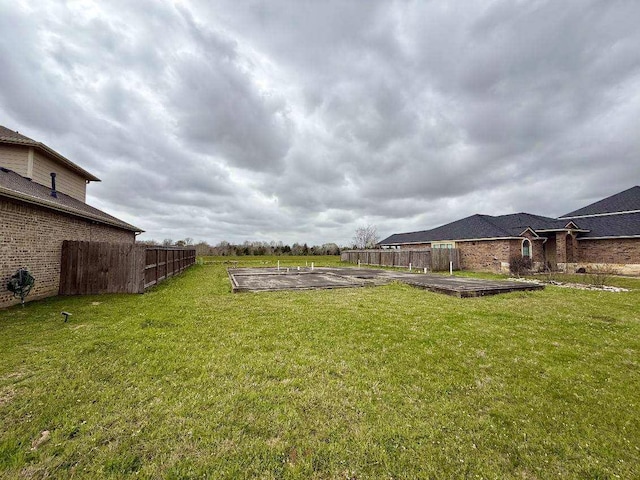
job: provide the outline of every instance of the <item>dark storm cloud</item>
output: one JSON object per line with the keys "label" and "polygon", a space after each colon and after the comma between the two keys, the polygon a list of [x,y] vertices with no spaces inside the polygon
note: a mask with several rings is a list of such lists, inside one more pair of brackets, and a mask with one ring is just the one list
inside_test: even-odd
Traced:
{"label": "dark storm cloud", "polygon": [[247,2],[122,2],[71,4],[52,2],[0,4],[0,60],[0,123],[44,142],[101,177],[104,183],[89,186],[92,203],[148,230],[147,237],[242,241],[246,239],[348,243],[357,225],[375,223],[382,235],[427,228],[475,213],[499,214],[520,211],[556,216],[640,182],[640,136],[640,31],[636,26],[640,6],[634,2],[567,1],[423,2]]}

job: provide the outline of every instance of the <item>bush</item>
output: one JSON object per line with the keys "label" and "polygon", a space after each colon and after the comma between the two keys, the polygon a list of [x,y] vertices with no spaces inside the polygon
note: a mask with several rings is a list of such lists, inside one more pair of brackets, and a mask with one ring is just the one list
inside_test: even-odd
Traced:
{"label": "bush", "polygon": [[521,255],[512,255],[509,260],[509,267],[511,274],[519,276],[523,274],[528,272],[532,267],[532,261],[530,257],[524,257]]}
{"label": "bush", "polygon": [[618,274],[616,270],[613,266],[606,264],[597,264],[589,269],[587,278],[589,283],[594,286],[601,287],[605,285],[609,281],[611,276]]}

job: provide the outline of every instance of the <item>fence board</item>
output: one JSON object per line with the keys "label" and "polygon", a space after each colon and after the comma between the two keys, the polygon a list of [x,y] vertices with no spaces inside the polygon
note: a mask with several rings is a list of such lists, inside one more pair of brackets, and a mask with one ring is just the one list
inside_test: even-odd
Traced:
{"label": "fence board", "polygon": [[143,293],[145,289],[160,282],[164,279],[177,274],[195,263],[196,257],[195,248],[181,249],[169,247],[150,247],[132,244],[115,244],[99,242],[64,241],[62,248],[59,294],[65,295],[114,293]]}

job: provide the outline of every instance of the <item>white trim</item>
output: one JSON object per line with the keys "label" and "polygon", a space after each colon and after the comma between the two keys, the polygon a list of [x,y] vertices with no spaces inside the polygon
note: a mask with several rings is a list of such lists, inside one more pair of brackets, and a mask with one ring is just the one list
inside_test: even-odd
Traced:
{"label": "white trim", "polygon": [[[467,239],[447,240],[430,240],[415,242],[405,242],[381,243],[378,245],[387,245],[391,246],[398,245],[405,245],[435,243],[450,242],[459,243],[463,242],[482,241],[507,240],[521,240],[522,237],[515,236],[513,237],[500,237],[478,238]],[[542,239],[542,237],[539,238],[534,240]]]}
{"label": "white trim", "polygon": [[520,236],[524,236],[524,234],[528,231],[532,233],[535,237],[539,237],[539,236],[531,227],[527,227],[526,229],[521,232]]}
{"label": "white trim", "polygon": [[620,215],[634,213],[640,213],[640,210],[629,210],[631,211],[627,211],[613,212],[596,214],[584,215],[574,216],[568,217],[570,216],[564,217],[558,217],[558,219],[567,219],[584,218],[597,217],[613,215]]}
{"label": "white trim", "polygon": [[593,237],[579,237],[576,239],[580,241],[587,240],[598,240],[619,239],[629,239],[640,238],[640,235],[629,235],[625,236],[615,236]]}
{"label": "white trim", "polygon": [[543,233],[556,232],[572,232],[587,233],[591,230],[575,228],[568,229],[570,228],[564,228],[560,229],[541,229],[536,231],[539,232]]}

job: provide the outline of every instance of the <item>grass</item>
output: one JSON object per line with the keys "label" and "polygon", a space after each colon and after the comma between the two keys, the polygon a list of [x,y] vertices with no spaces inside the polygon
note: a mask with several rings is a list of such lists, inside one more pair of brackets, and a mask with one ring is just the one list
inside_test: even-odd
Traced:
{"label": "grass", "polygon": [[[516,293],[462,300],[397,284],[374,288],[231,294],[224,264],[199,265],[143,295],[120,295],[54,298],[0,311],[0,478],[205,478],[639,478],[640,466],[640,280],[624,279],[631,292],[615,293],[547,287],[544,291]],[[281,258],[281,265],[337,264],[335,257]],[[276,258],[240,258],[240,266],[275,265]],[[65,309],[73,314],[67,324],[59,313]],[[50,431],[50,438],[38,445],[43,431]]]}

